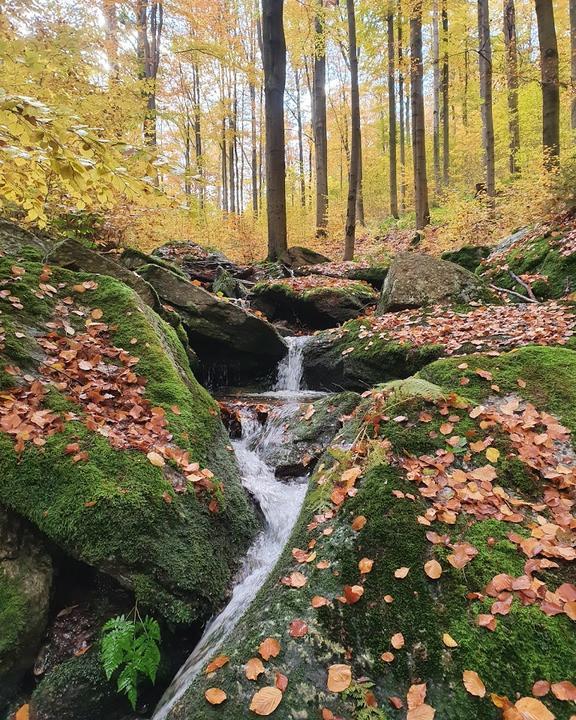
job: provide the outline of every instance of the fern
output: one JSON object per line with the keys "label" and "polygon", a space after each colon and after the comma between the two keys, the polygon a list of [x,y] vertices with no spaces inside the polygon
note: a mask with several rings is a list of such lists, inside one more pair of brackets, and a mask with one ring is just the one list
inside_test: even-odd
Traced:
{"label": "fern", "polygon": [[109,681],[118,670],[117,683],[118,692],[126,695],[134,710],[136,705],[139,680],[143,677],[148,678],[154,684],[160,660],[159,644],[161,639],[159,626],[156,620],[148,617],[141,619],[135,607],[133,620],[123,615],[111,619],[103,626],[102,653],[102,660],[104,671]]}

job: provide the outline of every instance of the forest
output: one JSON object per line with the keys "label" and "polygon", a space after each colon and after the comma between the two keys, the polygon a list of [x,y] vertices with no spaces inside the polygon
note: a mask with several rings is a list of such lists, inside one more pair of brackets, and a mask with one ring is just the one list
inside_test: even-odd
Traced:
{"label": "forest", "polygon": [[576,0],[93,0],[13,0],[0,8],[0,720],[238,720],[267,716],[280,720],[576,720]]}

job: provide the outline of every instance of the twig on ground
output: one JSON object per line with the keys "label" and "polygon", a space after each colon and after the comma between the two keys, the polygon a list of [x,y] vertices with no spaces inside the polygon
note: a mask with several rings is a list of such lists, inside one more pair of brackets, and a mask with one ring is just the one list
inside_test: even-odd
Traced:
{"label": "twig on ground", "polygon": [[523,287],[524,287],[528,295],[534,302],[539,302],[535,296],[531,287],[527,282],[523,281],[520,277],[510,270],[509,269],[509,273],[513,280]]}
{"label": "twig on ground", "polygon": [[499,292],[509,294],[519,298],[524,302],[533,303],[539,303],[539,301],[523,295],[515,291],[505,288],[501,287],[491,284],[490,288]]}

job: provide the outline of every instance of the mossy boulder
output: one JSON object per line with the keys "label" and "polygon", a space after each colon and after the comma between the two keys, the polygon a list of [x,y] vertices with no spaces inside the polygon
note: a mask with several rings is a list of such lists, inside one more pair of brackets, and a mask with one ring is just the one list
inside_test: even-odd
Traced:
{"label": "mossy boulder", "polygon": [[476,246],[466,245],[457,250],[443,252],[440,259],[454,263],[463,267],[471,272],[475,272],[481,263],[490,253],[492,248],[488,246]]}
{"label": "mossy boulder", "polygon": [[[279,427],[283,440],[277,444],[268,446],[262,454],[263,459],[275,469],[277,477],[290,477],[307,475],[312,471],[316,463],[340,428],[343,422],[343,418],[351,413],[359,403],[361,397],[353,392],[334,393],[313,402],[304,402],[296,409],[290,405],[277,411],[271,408],[272,417],[268,417],[268,424],[273,423]],[[275,412],[279,413],[274,417]]]}
{"label": "mossy boulder", "polygon": [[378,308],[378,314],[394,311],[445,303],[467,304],[472,301],[495,302],[496,298],[480,278],[459,265],[427,255],[414,253],[400,253],[393,260],[384,284]]}
{"label": "mossy boulder", "polygon": [[304,348],[304,378],[309,388],[333,391],[340,389],[363,391],[379,383],[394,379],[408,377],[427,364],[444,355],[444,348],[439,344],[429,344],[418,348],[407,342],[398,342],[378,337],[368,339],[364,337],[366,330],[366,322],[362,320],[354,320],[347,323],[337,330],[329,330],[316,334]]}
{"label": "mossy boulder", "polygon": [[320,264],[303,266],[299,267],[295,272],[296,275],[322,275],[328,277],[342,278],[350,280],[363,281],[368,283],[377,289],[381,290],[389,268],[389,262],[373,263],[365,261],[345,261],[343,262],[325,262]]}
{"label": "mossy boulder", "polygon": [[[477,270],[486,281],[496,286],[512,290],[523,296],[527,296],[526,283],[530,286],[536,298],[542,300],[558,298],[568,295],[576,290],[576,245],[568,228],[562,228],[557,230],[551,229],[544,232],[536,230],[520,232],[511,243],[496,248]],[[511,300],[518,300],[517,296],[511,295]]]}
{"label": "mossy boulder", "polygon": [[27,524],[6,508],[0,506],[0,715],[13,694],[22,678],[32,668],[48,619],[52,578],[52,563],[42,541]]}
{"label": "mossy boulder", "polygon": [[206,291],[167,269],[156,265],[147,265],[139,269],[139,273],[153,286],[164,302],[169,304],[180,316],[192,346],[207,369],[217,367],[226,369],[231,379],[243,380],[261,377],[271,372],[287,352],[287,346],[271,324],[225,299],[218,298]]}
{"label": "mossy boulder", "polygon": [[252,306],[263,313],[272,321],[284,321],[310,329],[321,329],[334,327],[343,322],[358,317],[377,303],[377,294],[369,284],[359,281],[333,279],[320,275],[258,283],[252,290],[250,297]]}
{"label": "mossy boulder", "polygon": [[[574,622],[567,613],[551,611],[516,592],[500,596],[512,602],[502,615],[492,608],[496,598],[488,586],[495,577],[521,578],[520,588],[528,575],[536,588],[544,581],[551,594],[560,586],[574,593],[574,572],[568,560],[536,570],[518,544],[539,528],[534,513],[541,513],[541,523],[554,522],[554,503],[543,504],[545,479],[520,458],[517,439],[470,416],[476,389],[441,371],[451,360],[434,364],[444,386],[412,378],[380,387],[364,400],[316,470],[296,528],[276,568],[233,633],[218,651],[231,659],[215,673],[199,675],[168,712],[169,720],[204,720],[248,717],[251,699],[259,688],[276,684],[279,672],[289,680],[273,717],[283,720],[319,718],[324,708],[328,717],[405,719],[407,694],[412,685],[425,684],[426,702],[442,720],[497,720],[503,713],[491,700],[491,692],[513,703],[520,697],[530,697],[534,681],[557,683],[576,677],[576,657],[573,652]],[[499,448],[499,459],[494,461],[499,496],[513,501],[512,506],[523,508],[523,521],[507,522],[505,507],[488,514],[471,500],[469,511],[431,512],[437,506],[457,508],[448,493],[427,492],[436,464],[446,457],[449,464],[470,469],[487,465],[484,453],[467,452],[465,445],[490,436],[489,445]],[[563,377],[576,374],[576,353],[570,350],[529,348],[497,358],[466,357],[471,372],[460,369],[464,377],[494,361],[494,381],[527,377],[513,392],[545,411],[545,397],[556,398],[556,380],[547,392],[529,377],[535,351],[549,354],[548,367],[564,367]],[[255,681],[247,680],[244,667],[267,636],[280,642],[280,653],[264,663],[266,671]],[[343,692],[331,692],[326,683],[331,665],[349,666],[351,682]],[[558,720],[569,720],[575,707],[549,694],[540,700]],[[476,671],[487,689],[483,698],[466,691],[463,672]],[[228,696],[224,704],[213,708],[203,697],[209,687],[221,688]],[[574,384],[566,389],[560,420],[568,421],[575,398]],[[314,561],[300,564],[292,549],[313,547]],[[471,549],[473,557],[462,565],[453,555],[458,547]],[[491,609],[495,612],[493,629],[482,626]],[[427,469],[416,476],[413,463],[421,458]],[[558,543],[568,551],[572,544],[566,535]],[[298,576],[291,587],[294,571],[305,575],[304,585]],[[477,376],[491,394],[490,380]],[[500,389],[502,403],[513,396]],[[465,440],[460,451],[452,436]],[[566,503],[569,494],[559,490]]]}
{"label": "mossy boulder", "polygon": [[279,259],[280,263],[292,269],[295,269],[303,266],[316,264],[330,262],[330,259],[322,254],[305,247],[299,246],[292,246],[282,253]]}
{"label": "mossy boulder", "polygon": [[[18,449],[8,421],[0,433],[1,470],[0,502],[28,520],[68,555],[103,572],[131,590],[143,609],[176,625],[203,622],[223,601],[240,558],[256,530],[255,513],[239,481],[238,472],[216,404],[191,373],[186,355],[174,329],[151,310],[132,289],[108,276],[76,273],[11,257],[0,258],[0,286],[11,294],[0,299],[3,347],[0,357],[0,383],[4,405],[12,408],[16,396],[25,404],[43,386],[37,410],[49,413],[50,423],[39,443],[22,440]],[[100,322],[101,337],[107,338],[102,348],[112,359],[97,371],[112,378],[127,356],[137,358],[130,366],[131,381],[144,388],[140,401],[160,415],[174,453],[188,452],[189,461],[211,470],[218,503],[210,509],[210,498],[196,492],[177,463],[167,458],[163,467],[147,458],[148,446],[139,444],[150,428],[133,429],[133,440],[126,445],[108,439],[115,426],[103,422],[114,410],[115,386],[102,399],[95,387],[90,392],[98,411],[79,393],[73,394],[67,370],[46,355],[64,336],[94,342],[85,335],[93,322]],[[85,364],[87,388],[96,371]]]}

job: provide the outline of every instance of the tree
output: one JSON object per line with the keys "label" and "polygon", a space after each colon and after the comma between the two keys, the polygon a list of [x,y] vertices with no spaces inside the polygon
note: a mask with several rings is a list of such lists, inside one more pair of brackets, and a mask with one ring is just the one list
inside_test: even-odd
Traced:
{"label": "tree", "polygon": [[149,0],[136,0],[137,54],[139,69],[139,76],[142,83],[142,94],[145,100],[146,106],[143,130],[146,144],[155,147],[157,143],[156,108],[156,85],[160,59],[160,48],[164,17],[162,0],[152,0],[149,6]]}
{"label": "tree", "polygon": [[389,1],[387,19],[388,53],[388,95],[389,117],[389,156],[390,178],[390,208],[391,214],[394,218],[398,218],[397,160],[396,121],[395,65],[394,22],[394,17],[392,3]]}
{"label": "tree", "polygon": [[284,99],[286,80],[286,46],[283,19],[284,0],[262,0],[262,42],[265,96],[265,115],[266,137],[265,145],[266,165],[266,185],[268,236],[268,260],[275,261],[287,248],[286,189],[286,176],[284,110]]}
{"label": "tree", "polygon": [[327,132],[326,91],[326,43],[324,25],[323,4],[322,0],[318,0],[318,6],[314,18],[314,56],[312,109],[314,142],[315,148],[316,193],[316,236],[325,236],[328,217],[328,155]]}
{"label": "tree", "polygon": [[543,109],[542,137],[545,156],[545,164],[549,167],[555,164],[559,156],[560,150],[560,99],[559,76],[559,59],[553,7],[551,0],[536,0],[536,10],[540,56]]}
{"label": "tree", "polygon": [[485,174],[485,190],[487,195],[490,199],[495,196],[495,165],[494,132],[492,95],[492,57],[490,33],[489,6],[488,0],[478,0],[478,14],[479,64],[481,108],[483,139]]}
{"label": "tree", "polygon": [[410,86],[412,122],[412,134],[414,177],[416,224],[418,230],[423,229],[430,221],[426,159],[425,126],[423,87],[422,19],[422,0],[412,0],[410,24],[410,38],[411,60]]}
{"label": "tree", "polygon": [[570,24],[571,54],[571,91],[572,95],[571,106],[571,128],[574,132],[576,129],[576,0],[569,0]]}
{"label": "tree", "polygon": [[441,118],[443,145],[443,182],[445,186],[449,183],[450,152],[449,145],[449,64],[448,41],[448,17],[447,0],[442,0],[442,34],[443,54],[441,76],[441,91],[442,97]]}
{"label": "tree", "polygon": [[399,127],[400,153],[400,161],[401,175],[400,186],[401,208],[402,212],[405,212],[406,198],[406,153],[405,130],[404,113],[405,115],[404,100],[404,73],[403,71],[404,63],[402,37],[402,0],[397,0],[397,28],[398,50],[398,83]]}
{"label": "tree", "polygon": [[504,0],[504,21],[503,25],[506,54],[507,95],[508,105],[509,143],[509,171],[514,176],[519,170],[517,159],[517,154],[520,147],[520,134],[518,110],[518,62],[516,29],[515,6],[514,0]]}
{"label": "tree", "polygon": [[432,24],[433,28],[432,37],[433,67],[433,156],[434,178],[434,192],[437,197],[440,191],[440,53],[439,30],[439,15],[438,0],[433,0],[433,7]]}
{"label": "tree", "polygon": [[360,167],[360,145],[361,139],[358,70],[358,62],[354,0],[347,0],[350,78],[351,90],[351,140],[347,210],[345,233],[345,241],[344,260],[352,260],[354,255],[356,224],[356,209]]}

